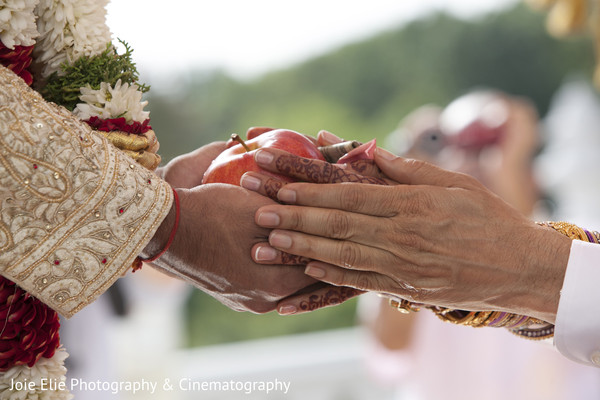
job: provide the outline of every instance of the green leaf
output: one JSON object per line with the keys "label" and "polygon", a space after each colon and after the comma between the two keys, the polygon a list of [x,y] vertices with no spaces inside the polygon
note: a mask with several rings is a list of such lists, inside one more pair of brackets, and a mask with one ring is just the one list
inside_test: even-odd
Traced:
{"label": "green leaf", "polygon": [[99,90],[101,82],[107,82],[113,87],[120,78],[122,83],[137,84],[141,92],[145,93],[151,88],[147,85],[138,83],[139,76],[136,66],[131,57],[133,50],[126,42],[118,39],[125,49],[124,54],[118,54],[112,43],[107,44],[107,49],[100,54],[90,57],[81,57],[72,64],[66,62],[61,65],[61,73],[54,72],[49,78],[46,86],[40,91],[45,99],[63,106],[72,111],[80,101],[80,88],[90,84],[91,89]]}

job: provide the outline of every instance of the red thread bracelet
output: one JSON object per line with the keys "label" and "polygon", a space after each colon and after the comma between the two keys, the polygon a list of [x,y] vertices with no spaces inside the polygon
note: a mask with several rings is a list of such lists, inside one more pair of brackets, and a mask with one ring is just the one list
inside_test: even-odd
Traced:
{"label": "red thread bracelet", "polygon": [[173,189],[174,199],[176,211],[176,219],[173,227],[167,242],[163,249],[159,253],[152,257],[147,259],[142,259],[141,257],[137,257],[132,266],[133,272],[141,268],[143,262],[151,262],[155,261],[167,252],[174,240],[178,228],[180,217],[180,204],[178,195],[175,189]]}

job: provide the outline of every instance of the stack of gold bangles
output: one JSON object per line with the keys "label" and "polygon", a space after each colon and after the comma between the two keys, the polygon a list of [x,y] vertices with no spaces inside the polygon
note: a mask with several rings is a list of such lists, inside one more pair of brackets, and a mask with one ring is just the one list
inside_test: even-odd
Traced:
{"label": "stack of gold bangles", "polygon": [[[405,313],[418,311],[422,308],[427,308],[434,312],[441,320],[455,324],[476,327],[488,327],[505,328],[515,335],[525,338],[535,340],[540,340],[553,337],[554,333],[554,325],[538,319],[527,316],[498,311],[471,311],[455,310],[442,307],[419,304],[410,302],[406,300],[400,300],[390,299],[390,305],[400,311]],[[566,236],[574,240],[580,240],[600,244],[600,233],[593,231],[589,231],[572,224],[564,222],[538,222],[539,225],[549,227]]]}

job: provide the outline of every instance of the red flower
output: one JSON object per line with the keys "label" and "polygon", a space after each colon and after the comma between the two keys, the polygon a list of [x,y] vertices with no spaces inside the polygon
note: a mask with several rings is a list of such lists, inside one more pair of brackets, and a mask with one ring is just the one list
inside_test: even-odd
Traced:
{"label": "red flower", "polygon": [[0,276],[0,372],[5,372],[14,366],[27,364],[30,368],[42,357],[51,358],[60,344],[59,331],[60,324],[57,313],[7,279]]}
{"label": "red flower", "polygon": [[34,46],[16,46],[12,50],[6,47],[0,42],[0,63],[21,77],[28,85],[32,85],[33,79],[32,74],[27,69],[30,65],[32,61],[31,54]]}
{"label": "red flower", "polygon": [[108,132],[117,130],[122,132],[141,135],[151,129],[151,126],[149,125],[150,119],[146,119],[143,123],[132,121],[129,125],[124,117],[111,119],[102,119],[94,116],[85,121],[88,125],[97,130]]}

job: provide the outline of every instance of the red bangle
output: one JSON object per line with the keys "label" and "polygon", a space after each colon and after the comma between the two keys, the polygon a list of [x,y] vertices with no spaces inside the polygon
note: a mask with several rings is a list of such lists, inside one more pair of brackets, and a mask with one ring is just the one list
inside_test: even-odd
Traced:
{"label": "red bangle", "polygon": [[173,189],[174,199],[176,211],[176,219],[173,227],[167,242],[163,249],[159,253],[154,256],[147,259],[142,259],[141,257],[137,257],[132,266],[133,272],[141,268],[143,262],[151,262],[155,261],[165,254],[170,247],[174,240],[176,233],[178,229],[180,217],[180,204],[178,195],[175,189]]}

